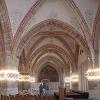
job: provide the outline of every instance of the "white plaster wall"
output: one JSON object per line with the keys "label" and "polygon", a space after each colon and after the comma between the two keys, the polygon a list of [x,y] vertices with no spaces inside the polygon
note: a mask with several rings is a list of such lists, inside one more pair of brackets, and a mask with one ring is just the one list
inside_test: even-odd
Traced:
{"label": "white plaster wall", "polygon": [[74,0],[75,3],[80,10],[86,21],[91,31],[92,32],[94,20],[98,7],[100,3],[100,0]]}
{"label": "white plaster wall", "polygon": [[24,17],[25,15],[31,7],[36,1],[37,0],[5,0],[7,6],[10,19],[12,28],[13,34],[14,35],[18,27],[18,26]]}

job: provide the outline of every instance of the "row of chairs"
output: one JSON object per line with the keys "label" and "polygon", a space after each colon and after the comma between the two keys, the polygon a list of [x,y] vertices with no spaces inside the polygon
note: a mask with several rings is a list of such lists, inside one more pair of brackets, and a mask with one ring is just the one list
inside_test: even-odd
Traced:
{"label": "row of chairs", "polygon": [[31,95],[14,95],[16,96],[12,95],[9,96],[1,95],[1,99],[0,100],[53,100],[53,96],[44,96],[36,95],[38,96],[34,95],[35,96]]}

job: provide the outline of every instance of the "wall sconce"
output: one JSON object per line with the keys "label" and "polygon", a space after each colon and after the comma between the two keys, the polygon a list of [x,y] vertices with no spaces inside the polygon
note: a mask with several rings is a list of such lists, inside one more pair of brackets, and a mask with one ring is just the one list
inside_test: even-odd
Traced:
{"label": "wall sconce", "polygon": [[30,82],[30,75],[19,75],[18,81]]}
{"label": "wall sconce", "polygon": [[69,77],[67,77],[64,79],[65,83],[70,83],[71,82],[71,78]]}
{"label": "wall sconce", "polygon": [[30,77],[30,75],[19,75],[18,81],[23,82],[35,82],[35,78],[34,77]]}

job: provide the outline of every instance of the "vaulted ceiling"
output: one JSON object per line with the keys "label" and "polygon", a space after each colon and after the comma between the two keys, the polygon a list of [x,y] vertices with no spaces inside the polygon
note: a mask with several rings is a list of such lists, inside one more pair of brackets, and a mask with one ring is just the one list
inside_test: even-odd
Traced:
{"label": "vaulted ceiling", "polygon": [[0,0],[0,29],[0,50],[1,52],[5,51],[7,55],[12,55],[18,57],[19,59],[20,67],[23,64],[29,68],[28,70],[24,68],[20,69],[21,70],[27,70],[28,72],[32,69],[33,69],[37,68],[38,71],[38,66],[48,63],[57,67],[58,66],[60,71],[62,68],[62,66],[67,67],[65,66],[70,67],[70,63],[73,67],[73,65],[77,67],[77,62],[78,58],[77,58],[80,48],[90,52],[91,56],[94,57],[93,39],[94,40],[95,40],[93,34],[95,33],[94,31],[94,27],[98,24],[94,24],[97,17],[97,10],[99,9],[100,1],[100,0]]}

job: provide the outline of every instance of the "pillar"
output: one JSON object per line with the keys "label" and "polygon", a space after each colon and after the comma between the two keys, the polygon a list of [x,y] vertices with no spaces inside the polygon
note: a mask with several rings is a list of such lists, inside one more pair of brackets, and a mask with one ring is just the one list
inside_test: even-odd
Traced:
{"label": "pillar", "polygon": [[[13,58],[8,52],[5,59],[5,69],[3,70],[8,70],[6,69],[13,70],[17,70],[18,72],[18,58],[17,58],[13,56]],[[10,95],[8,94],[13,95],[14,95],[18,93],[18,81],[5,81],[5,84],[7,85],[4,86],[6,90],[5,96],[6,95]],[[14,77],[14,74],[11,76]],[[11,74],[10,73],[10,75],[11,75]]]}
{"label": "pillar", "polygon": [[86,62],[82,63],[79,67],[79,90],[82,91],[88,91],[88,83],[87,79],[85,75],[87,68],[87,63]]}
{"label": "pillar", "polygon": [[59,87],[59,100],[64,100],[64,96],[65,88],[61,87]]}

